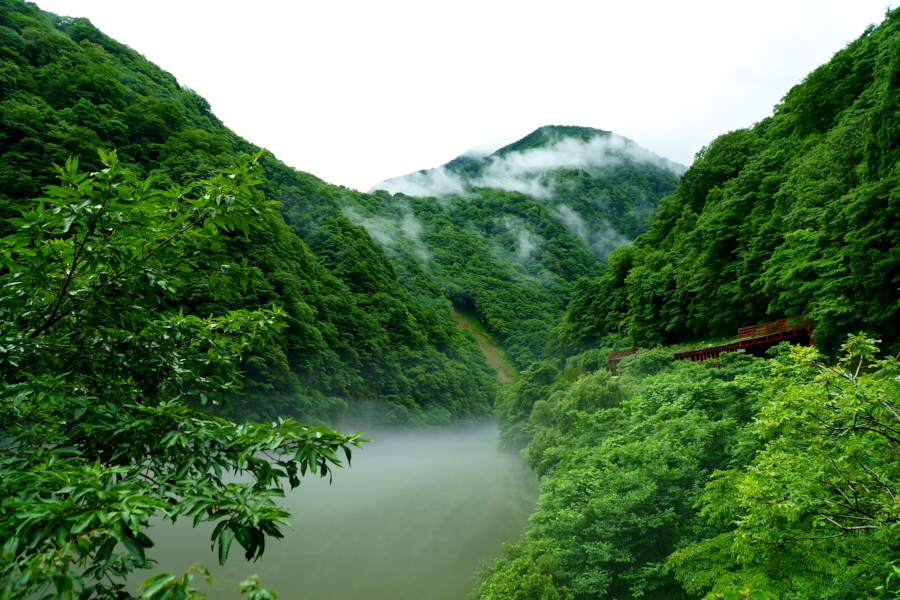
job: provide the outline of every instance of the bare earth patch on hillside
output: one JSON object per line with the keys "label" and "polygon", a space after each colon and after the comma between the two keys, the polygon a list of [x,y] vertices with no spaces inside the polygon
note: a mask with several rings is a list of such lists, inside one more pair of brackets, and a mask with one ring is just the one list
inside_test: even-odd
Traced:
{"label": "bare earth patch on hillside", "polygon": [[499,350],[485,334],[480,331],[470,322],[464,317],[456,311],[452,309],[451,313],[459,328],[467,329],[474,335],[477,343],[484,353],[487,363],[496,370],[498,380],[502,383],[509,383],[513,381],[514,370],[503,358]]}

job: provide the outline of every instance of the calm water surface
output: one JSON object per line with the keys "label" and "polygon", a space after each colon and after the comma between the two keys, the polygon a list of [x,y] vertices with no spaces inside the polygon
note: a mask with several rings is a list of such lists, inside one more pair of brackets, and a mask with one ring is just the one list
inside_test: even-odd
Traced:
{"label": "calm water surface", "polygon": [[[281,541],[269,539],[264,557],[256,563],[246,562],[236,541],[226,566],[219,566],[208,540],[214,526],[206,524],[192,530],[189,521],[155,526],[150,533],[157,545],[147,553],[159,562],[155,571],[181,573],[196,561],[209,567],[214,578],[213,595],[217,598],[239,597],[232,589],[245,576],[258,573],[264,586],[277,591],[279,599],[462,600],[472,588],[472,575],[481,562],[500,555],[502,543],[516,541],[535,505],[539,484],[518,455],[497,450],[497,432],[493,426],[424,433],[366,432],[365,436],[378,440],[354,452],[352,469],[336,469],[332,485],[319,478],[307,478],[282,501],[293,513],[292,527]],[[209,592],[206,583],[196,578],[196,588]]]}

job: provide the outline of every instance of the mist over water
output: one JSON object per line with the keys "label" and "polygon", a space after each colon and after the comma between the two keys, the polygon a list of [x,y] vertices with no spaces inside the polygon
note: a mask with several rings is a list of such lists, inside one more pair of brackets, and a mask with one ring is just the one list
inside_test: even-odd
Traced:
{"label": "mist over water", "polygon": [[[534,508],[539,489],[534,475],[517,454],[498,451],[495,426],[486,425],[416,433],[366,431],[363,436],[378,440],[353,453],[353,468],[336,469],[332,485],[317,477],[308,477],[281,501],[293,512],[292,527],[281,541],[269,539],[264,557],[256,563],[248,563],[236,541],[226,566],[220,567],[208,541],[214,525],[206,524],[192,530],[189,520],[154,526],[149,533],[157,545],[147,553],[159,562],[155,571],[181,573],[195,561],[209,567],[214,579],[213,591],[216,598],[237,598],[234,586],[247,575],[259,574],[263,585],[277,592],[280,600],[327,598],[331,600],[462,600],[472,588],[472,576],[481,562],[500,555],[502,543],[516,541]],[[208,586],[198,576],[194,585],[205,592]]]}

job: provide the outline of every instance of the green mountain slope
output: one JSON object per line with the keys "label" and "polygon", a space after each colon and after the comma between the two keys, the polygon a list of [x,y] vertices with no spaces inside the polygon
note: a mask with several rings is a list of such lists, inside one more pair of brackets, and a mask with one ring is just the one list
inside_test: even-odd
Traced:
{"label": "green mountain slope", "polygon": [[[522,455],[543,479],[541,497],[527,534],[478,575],[472,600],[611,598],[896,598],[898,452],[895,426],[900,398],[897,353],[900,348],[900,258],[897,222],[900,184],[900,10],[894,10],[786,94],[772,116],[749,128],[723,134],[704,149],[651,218],[648,231],[610,254],[603,274],[576,283],[564,319],[551,333],[547,360],[535,362],[502,392],[495,408],[503,444],[525,448]],[[737,326],[805,313],[814,318],[818,348],[781,345],[770,350],[771,359],[729,352],[710,363],[673,360],[667,348],[643,350],[624,359],[614,379],[606,369],[607,350],[734,336]],[[563,364],[583,373],[574,382],[563,379]]]}
{"label": "green mountain slope", "polygon": [[[184,291],[183,307],[206,314],[233,307],[284,306],[291,323],[277,343],[246,358],[247,395],[235,401],[239,414],[255,419],[288,413],[307,419],[334,419],[362,411],[392,423],[440,423],[474,418],[490,410],[495,379],[471,336],[456,329],[446,302],[432,296],[428,305],[418,301],[398,281],[395,268],[366,232],[349,221],[340,211],[340,188],[293,169],[268,154],[263,161],[268,182],[260,188],[269,199],[281,200],[285,218],[269,218],[261,231],[231,238],[227,251],[232,260],[246,259],[260,271],[251,292],[223,307],[200,283]],[[42,186],[55,182],[52,163],[62,164],[69,155],[79,156],[85,168],[100,169],[96,148],[117,149],[121,160],[138,175],[152,175],[156,186],[184,185],[233,164],[240,154],[256,148],[222,125],[203,98],[129,48],[104,35],[84,19],[59,17],[17,0],[0,1],[0,218],[15,216],[24,199],[39,196]]]}
{"label": "green mountain slope", "polygon": [[664,195],[673,191],[681,168],[612,133],[581,127],[546,126],[484,158],[460,157],[441,167],[381,182],[372,196],[343,192],[343,212],[355,223],[363,226],[385,249],[409,289],[426,289],[433,296],[435,286],[459,308],[477,315],[520,370],[544,355],[548,331],[560,320],[576,280],[601,274],[607,252],[645,231],[649,215]]}
{"label": "green mountain slope", "polygon": [[393,259],[402,280],[413,290],[435,285],[459,309],[475,314],[520,369],[542,355],[550,327],[562,317],[572,283],[582,276],[598,273],[601,268],[596,258],[543,207],[521,194],[485,189],[466,199],[451,199],[442,206],[433,200],[380,193],[369,197],[355,196],[344,210],[350,218],[364,227],[383,245],[388,256]]}
{"label": "green mountain slope", "polygon": [[571,309],[556,333],[556,343],[570,353],[593,344],[649,346],[732,334],[738,326],[806,313],[815,319],[818,344],[830,355],[847,333],[862,330],[877,332],[892,353],[900,349],[900,268],[897,227],[900,147],[895,113],[900,102],[898,16],[893,11],[883,24],[864,33],[787,93],[773,115],[748,128],[723,134],[702,150],[674,193],[662,202],[647,233],[638,237],[632,247],[619,248],[609,260],[617,266],[575,290]]}

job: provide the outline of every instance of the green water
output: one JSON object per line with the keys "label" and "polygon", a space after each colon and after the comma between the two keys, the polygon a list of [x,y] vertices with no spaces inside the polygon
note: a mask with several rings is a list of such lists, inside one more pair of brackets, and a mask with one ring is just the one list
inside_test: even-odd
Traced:
{"label": "green water", "polygon": [[[190,527],[189,522],[153,527],[150,534],[157,544],[148,554],[160,562],[155,571],[183,572],[191,563],[200,562],[210,568],[214,579],[213,596],[217,598],[239,597],[232,589],[246,575],[258,574],[264,586],[277,591],[279,599],[462,600],[472,588],[472,576],[480,562],[500,555],[502,543],[516,541],[536,503],[538,488],[534,475],[516,454],[497,451],[497,432],[492,426],[409,434],[366,432],[377,441],[354,453],[352,469],[337,470],[330,487],[327,480],[308,478],[283,500],[295,516],[284,540],[270,540],[264,557],[256,563],[246,562],[236,542],[226,566],[219,566],[208,542],[213,526]],[[206,582],[199,582],[197,588],[209,592]]]}

